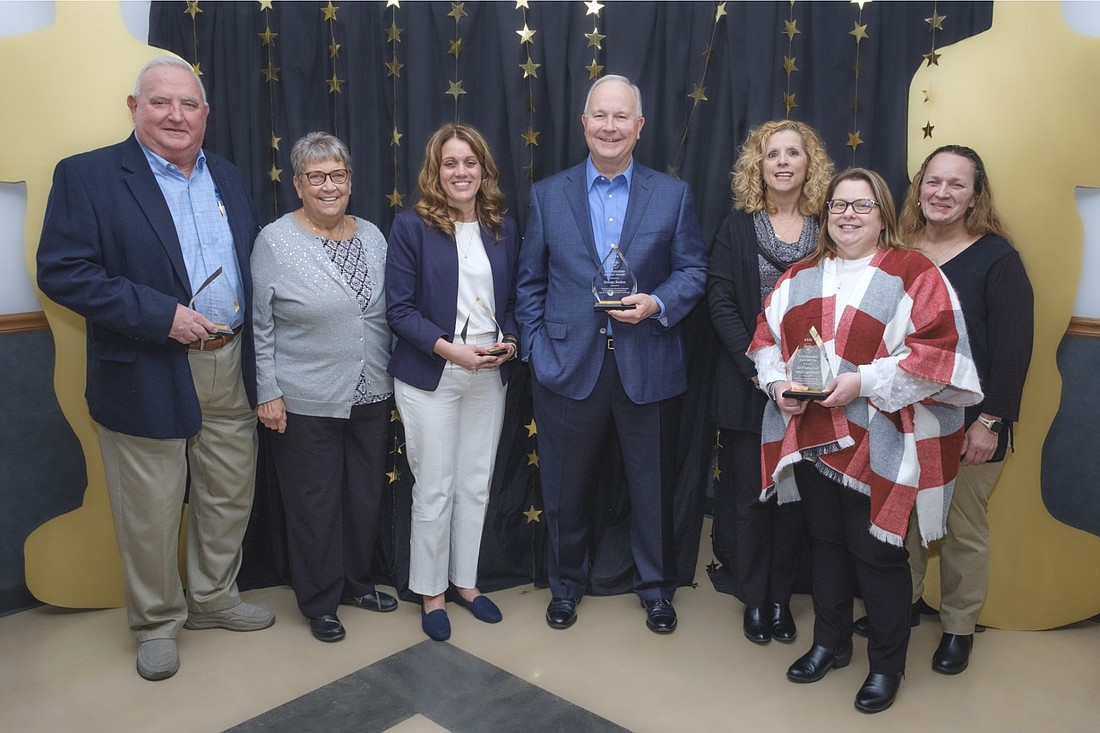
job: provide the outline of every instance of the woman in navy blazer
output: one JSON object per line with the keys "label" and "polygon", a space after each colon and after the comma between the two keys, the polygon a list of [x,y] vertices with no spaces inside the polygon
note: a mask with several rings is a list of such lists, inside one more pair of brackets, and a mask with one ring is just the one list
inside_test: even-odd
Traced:
{"label": "woman in navy blazer", "polygon": [[388,369],[395,379],[395,397],[405,430],[407,455],[415,480],[412,495],[409,589],[423,597],[422,624],[425,633],[434,640],[449,639],[450,627],[444,604],[448,584],[454,587],[453,599],[483,621],[493,623],[501,619],[499,608],[477,590],[477,565],[491,478],[502,425],[510,363],[518,351],[514,314],[515,278],[518,245],[515,222],[504,214],[498,171],[483,135],[466,124],[445,124],[430,137],[418,181],[421,196],[413,211],[399,213],[390,232],[386,277],[387,320],[398,339]]}

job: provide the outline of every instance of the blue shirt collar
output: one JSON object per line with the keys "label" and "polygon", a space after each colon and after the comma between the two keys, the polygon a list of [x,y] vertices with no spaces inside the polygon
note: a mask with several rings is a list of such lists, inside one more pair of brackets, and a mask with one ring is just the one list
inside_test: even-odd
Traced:
{"label": "blue shirt collar", "polygon": [[[143,152],[150,166],[155,172],[170,173],[182,175],[177,165],[168,161],[149,149],[141,142],[139,137],[135,134],[135,139]],[[206,162],[205,154],[204,150],[200,148],[194,168],[197,171],[201,171],[205,168]]]}
{"label": "blue shirt collar", "polygon": [[[597,178],[602,177],[602,174],[597,171],[592,161],[591,154],[586,159],[585,167],[586,185],[586,190],[591,191],[593,185]],[[624,177],[628,190],[631,184],[634,164],[632,158],[626,170],[614,177]]]}

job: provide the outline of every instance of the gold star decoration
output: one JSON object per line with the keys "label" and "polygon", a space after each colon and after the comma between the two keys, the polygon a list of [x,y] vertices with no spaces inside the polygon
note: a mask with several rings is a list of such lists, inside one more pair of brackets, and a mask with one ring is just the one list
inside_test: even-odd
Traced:
{"label": "gold star decoration", "polygon": [[395,469],[385,473],[388,478],[388,483],[393,484],[397,482],[399,478],[399,472]]}
{"label": "gold star decoration", "polygon": [[525,146],[538,146],[537,138],[540,133],[529,126],[527,131],[522,136],[525,142]]}
{"label": "gold star decoration", "polygon": [[867,30],[867,24],[860,24],[856,21],[854,24],[853,30],[849,31],[849,35],[853,35],[855,37],[857,44],[863,40],[869,37]]}
{"label": "gold star decoration", "polygon": [[693,99],[696,105],[703,101],[709,101],[705,94],[705,87],[698,84],[696,84],[692,92],[687,95],[688,97]]}
{"label": "gold star decoration", "polygon": [[272,182],[281,182],[281,177],[282,169],[277,168],[274,162],[271,168],[268,173],[269,177]]}
{"label": "gold star decoration", "polygon": [[527,437],[534,437],[537,433],[537,426],[535,421],[533,418],[530,422],[524,426],[527,431]]}
{"label": "gold star decoration", "polygon": [[464,8],[464,2],[460,3],[451,3],[451,10],[448,14],[449,17],[453,17],[457,22],[461,17],[468,16]]}
{"label": "gold star decoration", "polygon": [[924,103],[931,103],[933,100],[933,92],[931,88],[927,88],[922,90],[923,97]]}
{"label": "gold star decoration", "polygon": [[342,85],[345,80],[338,79],[335,70],[331,78],[326,80],[327,86],[328,84],[330,94],[337,94],[342,92]]}
{"label": "gold star decoration", "polygon": [[679,168],[674,165],[667,165],[665,171],[668,176],[679,178]]}
{"label": "gold star decoration", "polygon": [[789,115],[791,109],[798,107],[796,100],[796,93],[784,93],[784,106],[787,114]]}
{"label": "gold star decoration", "polygon": [[934,8],[933,16],[924,20],[929,26],[929,32],[936,30],[943,30],[943,22],[947,16],[939,16]]}
{"label": "gold star decoration", "polygon": [[389,422],[402,422],[399,411],[396,408],[391,411]]}
{"label": "gold star decoration", "polygon": [[595,47],[602,50],[602,40],[607,37],[599,33],[598,28],[594,28],[593,32],[585,34],[585,35],[588,40],[588,47]]}
{"label": "gold star decoration", "polygon": [[330,58],[334,59],[338,57],[342,45],[338,43],[334,40],[332,40],[329,46]]}
{"label": "gold star decoration", "polygon": [[387,0],[386,7],[389,8],[391,7],[396,8],[400,8],[400,0]]}
{"label": "gold star decoration", "polygon": [[528,465],[539,466],[539,457],[536,449],[527,454],[528,461]]}
{"label": "gold star decoration", "polygon": [[528,0],[516,0],[515,5],[515,9],[529,9]]}
{"label": "gold star decoration", "polygon": [[846,146],[852,148],[853,152],[864,142],[861,138],[859,130],[848,134],[848,139]]}
{"label": "gold star decoration", "polygon": [[201,62],[197,62],[193,63],[192,66],[193,72],[198,76],[203,76],[203,73],[201,69]]}
{"label": "gold star decoration", "polygon": [[265,78],[265,82],[275,82],[279,81],[278,74],[282,67],[274,67],[270,60],[267,67],[261,70]]}
{"label": "gold star decoration", "polygon": [[592,63],[586,68],[589,74],[590,81],[599,77],[604,67],[598,64],[595,58]]}
{"label": "gold star decoration", "polygon": [[542,510],[537,510],[532,504],[529,509],[522,514],[527,518],[527,523],[540,522],[540,515],[543,513]]}
{"label": "gold star decoration", "polygon": [[278,34],[271,31],[270,27],[268,25],[263,33],[258,34],[261,39],[262,48],[273,44],[275,38]]}
{"label": "gold star decoration", "polygon": [[391,194],[387,195],[386,197],[391,208],[403,207],[403,196],[395,187]]}
{"label": "gold star decoration", "polygon": [[395,125],[392,132],[391,141],[391,146],[400,146],[400,141],[403,136],[403,134],[399,132],[398,128]]}
{"label": "gold star decoration", "polygon": [[398,58],[394,55],[390,62],[386,63],[387,75],[393,77],[400,77],[400,72],[404,65],[399,62]]}
{"label": "gold star decoration", "polygon": [[784,20],[784,29],[782,33],[788,37],[789,42],[792,42],[795,35],[801,32],[797,27],[797,20]]}
{"label": "gold star decoration", "polygon": [[796,57],[784,56],[783,66],[784,70],[787,75],[788,75],[799,70],[796,64]]}
{"label": "gold star decoration", "polygon": [[533,77],[537,78],[537,69],[542,65],[540,64],[534,63],[529,55],[525,64],[519,64],[519,68],[523,70],[524,73],[523,78]]}
{"label": "gold star decoration", "polygon": [[524,27],[520,30],[515,31],[520,37],[520,45],[533,43],[533,37],[537,31],[530,29],[525,21]]}
{"label": "gold star decoration", "polygon": [[323,14],[323,21],[337,21],[337,11],[339,10],[339,6],[333,6],[331,0],[329,0],[326,7],[322,8],[321,11]]}
{"label": "gold star decoration", "polygon": [[709,575],[711,574],[720,567],[716,561],[712,559],[712,560],[706,567],[706,571]]}
{"label": "gold star decoration", "polygon": [[282,138],[276,136],[273,132],[272,134],[269,143],[272,149],[279,150],[280,143]]}
{"label": "gold star decoration", "polygon": [[457,103],[457,101],[459,96],[467,93],[462,87],[462,80],[455,81],[449,82],[449,88],[445,94],[452,95]]}
{"label": "gold star decoration", "polygon": [[405,29],[396,26],[396,22],[392,21],[390,27],[386,29],[387,38],[387,42],[394,43],[401,43],[401,35]]}
{"label": "gold star decoration", "polygon": [[258,0],[260,7],[261,11],[267,11],[272,9],[272,0]]}
{"label": "gold star decoration", "polygon": [[191,15],[193,22],[198,14],[203,12],[201,8],[200,9],[198,0],[188,0],[186,3],[186,8],[183,14]]}
{"label": "gold star decoration", "polygon": [[585,2],[585,4],[587,7],[586,15],[597,15],[598,17],[600,11],[605,6],[594,0],[590,0]]}
{"label": "gold star decoration", "polygon": [[923,133],[923,138],[926,139],[931,138],[934,128],[934,126],[930,124],[930,120],[922,129]]}
{"label": "gold star decoration", "polygon": [[712,471],[712,476],[715,481],[719,481],[722,472],[720,468],[715,464]]}
{"label": "gold star decoration", "polygon": [[727,15],[726,6],[726,2],[722,2],[717,5],[715,17],[715,24],[719,21],[721,17]]}
{"label": "gold star decoration", "polygon": [[928,53],[923,55],[924,60],[927,62],[927,66],[930,67],[934,65],[938,66],[938,62],[941,54],[937,53],[935,49],[933,49]]}
{"label": "gold star decoration", "polygon": [[462,50],[462,38],[458,38],[450,42],[450,48],[447,54],[453,55],[457,60],[461,54]]}

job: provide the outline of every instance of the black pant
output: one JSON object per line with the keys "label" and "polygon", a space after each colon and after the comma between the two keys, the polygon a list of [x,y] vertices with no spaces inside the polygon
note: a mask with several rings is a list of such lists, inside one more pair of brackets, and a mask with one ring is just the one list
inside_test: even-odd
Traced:
{"label": "black pant", "polygon": [[851,641],[852,635],[853,600],[857,582],[862,592],[869,621],[868,658],[871,673],[896,673],[904,671],[910,631],[911,581],[907,549],[880,541],[870,534],[870,498],[822,475],[811,461],[795,464],[795,474],[811,539],[813,571],[813,597],[815,614],[814,643],[835,649]]}
{"label": "black pant", "polygon": [[361,595],[373,590],[369,568],[376,544],[386,466],[388,423],[393,406],[393,400],[353,407],[348,419],[306,416],[288,413],[285,433],[272,435],[274,460],[286,515],[287,539],[291,580],[300,611],[308,618],[335,613],[342,595]]}
{"label": "black pant", "polygon": [[760,434],[723,428],[721,432],[720,467],[722,472],[716,486],[713,545],[716,556],[733,578],[734,594],[748,607],[759,607],[769,603],[789,603],[798,574],[806,530],[802,509],[797,503],[778,505],[775,501],[759,502],[761,490]]}

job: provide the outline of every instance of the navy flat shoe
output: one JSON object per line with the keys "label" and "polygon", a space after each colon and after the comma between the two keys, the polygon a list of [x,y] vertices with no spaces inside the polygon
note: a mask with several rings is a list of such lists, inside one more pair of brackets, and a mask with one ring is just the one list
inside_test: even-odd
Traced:
{"label": "navy flat shoe", "polygon": [[446,609],[438,609],[426,614],[422,608],[422,628],[428,637],[436,641],[445,641],[449,639],[451,632],[451,628],[447,614]]}
{"label": "navy flat shoe", "polygon": [[494,624],[502,621],[502,613],[493,601],[483,594],[476,597],[471,601],[466,601],[457,591],[454,595],[454,600],[456,604],[469,610],[475,618],[482,622]]}

